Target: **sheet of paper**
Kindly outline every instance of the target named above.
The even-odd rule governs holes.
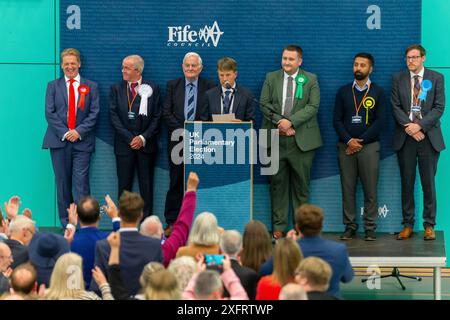
[[[233,120],[235,120],[235,114],[233,113],[229,114],[212,114],[213,123],[214,122],[230,122]]]

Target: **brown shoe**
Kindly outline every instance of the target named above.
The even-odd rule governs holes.
[[[273,234],[273,238],[275,239],[279,239],[283,237],[283,232],[279,231],[274,231]]]
[[[411,227],[404,227],[404,228],[397,236],[397,240],[402,240],[407,239],[411,237],[413,233],[413,231]]]
[[[433,227],[429,226],[425,228],[424,235],[424,240],[435,240],[435,233]]]

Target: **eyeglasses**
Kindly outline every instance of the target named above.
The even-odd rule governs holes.
[[[405,59],[407,61],[415,61],[422,57],[423,56],[406,56]]]

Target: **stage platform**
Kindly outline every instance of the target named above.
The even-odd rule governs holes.
[[[324,233],[323,237],[330,240],[338,241],[347,245],[350,257],[350,261],[353,267],[366,267],[370,266],[387,267],[398,267],[433,268],[434,288],[434,295],[436,300],[441,300],[441,268],[446,266],[446,259],[444,235],[444,231],[436,231],[436,240],[432,241],[423,241],[423,231],[414,233],[412,238],[405,240],[396,240],[396,234],[388,233],[377,233],[377,241],[364,241],[364,233],[358,233],[357,238],[347,241],[343,241],[339,239],[340,234],[336,233]]]

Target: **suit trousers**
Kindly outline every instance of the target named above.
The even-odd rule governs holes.
[[[63,148],[54,148],[50,149],[51,156],[55,178],[57,194],[57,204],[60,221],[62,226],[65,227],[68,222],[68,215],[67,210],[72,202],[78,203],[82,197],[90,194],[89,175],[91,152],[80,151],[73,148],[73,143],[67,142]],[[72,196],[72,186],[73,185],[74,193]]]
[[[172,149],[181,141],[170,141],[170,131],[169,133],[168,150],[170,182],[169,189],[166,195],[165,208],[164,216],[167,224],[172,225],[174,224],[178,216],[182,203],[184,192],[184,164],[174,164],[171,159],[171,155]]]
[[[339,164],[342,193],[343,213],[343,222],[346,227],[356,231],[358,228],[356,221],[356,192],[357,178],[359,177],[362,185],[364,196],[364,204],[363,215],[364,229],[367,231],[375,231],[378,214],[377,188],[379,172],[380,144],[378,141],[367,144],[357,153],[350,155],[346,155],[345,152],[347,145],[338,141],[338,160]]]
[[[402,191],[402,210],[403,220],[402,222],[405,227],[413,227],[415,222],[415,212],[414,189],[416,174],[416,167],[418,162],[419,171],[423,194],[424,203],[423,212],[423,223],[424,227],[429,226],[434,226],[436,223],[436,200],[435,177],[437,170],[437,164],[440,153],[433,148],[427,135],[424,140],[417,142],[414,138],[407,136],[404,144],[397,154],[400,168]]]
[[[288,227],[289,205],[289,193],[291,194],[292,200],[292,205],[294,210],[303,204],[308,203],[310,179],[310,173],[315,153],[315,150],[307,151],[303,151],[299,149],[293,136],[288,137],[284,136],[279,136],[279,168],[278,172],[270,177],[270,188],[272,208],[272,219],[273,231],[280,231],[284,232]]]
[[[122,156],[116,155],[116,162],[118,181],[118,196],[120,197],[124,190],[132,191],[134,175],[137,168],[138,181],[140,194],[144,201],[144,219],[152,214],[153,206],[153,182],[155,159],[156,158],[155,153],[145,153],[140,150],[133,150],[132,153],[126,156]]]

